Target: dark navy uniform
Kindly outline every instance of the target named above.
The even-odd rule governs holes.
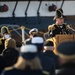
[[[54,24],[52,25],[51,25],[47,28],[49,28],[49,33],[50,37],[55,37],[56,34],[71,34],[72,33],[68,27],[69,27],[71,26],[67,24],[59,25]]]
[[[0,38],[0,55],[4,49],[4,45],[5,39],[4,38]]]
[[[69,42],[64,42],[60,44],[57,48],[58,54],[60,58],[60,60],[62,63],[61,62],[61,67],[57,73],[56,75],[75,75],[75,42],[73,41],[67,41]],[[64,61],[64,62],[63,63],[63,61]]]
[[[5,68],[5,69],[2,73],[2,75],[50,75],[49,72],[45,71],[37,70],[28,70],[30,69],[26,70],[22,70],[11,67],[9,67]]]
[[[0,55],[0,75],[2,71],[5,67],[6,65],[6,62],[3,56]]]
[[[59,70],[56,75],[75,75],[75,63],[67,63],[63,64]]]
[[[54,37],[58,34],[72,34],[74,32],[70,29],[70,25],[66,24],[61,25],[51,24],[53,25],[49,25],[48,28],[48,32],[44,34],[44,38],[46,41],[46,39]]]

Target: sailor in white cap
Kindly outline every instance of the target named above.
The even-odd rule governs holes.
[[[54,60],[52,58],[45,56],[43,52],[44,46],[44,39],[41,37],[33,37],[31,41],[32,44],[37,46],[38,50],[37,55],[41,61],[41,62],[43,69],[44,70],[48,71],[51,75],[54,75],[55,71],[55,67]]]
[[[31,40],[33,37],[37,37],[38,35],[38,29],[36,28],[32,28],[29,32],[30,37],[25,41],[25,44],[31,44]]]

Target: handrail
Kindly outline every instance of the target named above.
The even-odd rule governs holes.
[[[22,36],[19,32],[18,30],[21,30],[21,27],[18,25],[14,25],[6,24],[2,24],[1,23],[0,28],[3,26],[8,26],[6,27],[13,29],[9,31],[12,32],[14,31],[15,32],[22,38]],[[29,38],[29,34],[25,31],[24,32]]]

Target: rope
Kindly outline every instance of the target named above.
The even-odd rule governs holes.
[[[18,28],[14,29],[16,30],[20,30],[22,28],[20,27]],[[26,30],[32,30],[29,28],[25,27]],[[44,32],[39,31],[40,34],[44,34]],[[13,32],[15,30],[10,30],[10,32]]]
[[[20,27],[18,28],[14,29],[16,30],[20,30],[22,28]],[[15,30],[10,30],[10,32],[13,32]]]

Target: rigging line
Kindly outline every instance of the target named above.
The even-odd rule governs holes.
[[[39,6],[37,12],[38,17],[40,13],[39,12],[41,5],[42,1],[40,1]]]
[[[65,0],[62,0],[62,4],[61,4],[60,8],[62,8]]]
[[[14,8],[14,9],[12,13],[13,17],[13,24],[14,22],[15,12],[18,2],[17,0]]]
[[[13,11],[13,13],[12,11],[13,17],[15,17],[15,12],[18,2],[17,0]]]
[[[42,0],[40,0],[40,1],[37,12],[38,22],[39,23],[41,22],[40,15],[40,11],[39,13],[42,2]]]
[[[16,28],[13,30],[10,30],[10,32],[14,32],[12,31],[17,30],[21,30],[21,27],[17,28]],[[26,30],[30,30],[30,28],[25,27]],[[40,34],[44,34],[44,32],[39,31]]]
[[[27,19],[27,13],[30,3],[31,0],[29,0],[26,8],[25,13],[26,24],[28,24]]]

